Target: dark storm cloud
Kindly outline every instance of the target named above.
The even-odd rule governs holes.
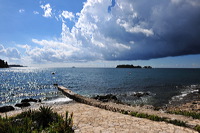
[[[152,0],[148,2],[145,0],[136,0],[134,1],[130,0],[128,1],[117,1],[119,7],[115,6],[115,11],[111,11],[115,15],[112,23],[110,23],[109,28],[107,26],[101,29],[104,35],[114,38],[120,43],[124,44],[131,47],[131,49],[121,53],[117,56],[114,57],[108,54],[105,54],[105,58],[109,60],[129,60],[148,59],[164,57],[171,56],[176,56],[192,54],[200,54],[200,1],[190,0],[192,1],[182,0],[176,0],[168,1],[170,0],[160,1]],[[152,34],[147,34],[144,29],[150,30],[151,28]],[[113,22],[119,20],[122,22],[120,26]],[[130,29],[137,26],[142,29],[136,29],[131,31]],[[129,44],[130,41],[134,42],[134,44]],[[134,13],[138,15],[132,17]],[[120,5],[122,9],[120,11]]]
[[[77,20],[74,27],[70,30],[65,22],[63,22],[60,42],[52,41],[44,41],[43,47],[38,53],[32,52],[37,56],[39,55],[48,60],[43,54],[45,46],[52,48],[51,54],[55,59],[62,60],[82,60],[86,61],[93,60],[146,60],[156,58],[194,54],[200,54],[200,0],[114,0],[110,1],[106,0],[88,0],[84,5],[83,9],[77,15]],[[53,49],[52,44],[62,44],[62,48]],[[37,41],[38,45],[43,41]]]

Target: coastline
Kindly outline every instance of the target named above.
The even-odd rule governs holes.
[[[27,107],[20,110],[17,110],[9,112],[2,114],[0,113],[1,116],[6,117],[14,116],[22,112],[23,111],[28,111],[29,109],[36,110],[38,109],[40,105],[46,106],[50,106],[53,110],[53,111],[58,113],[63,116],[64,116],[66,111],[70,112],[68,113],[73,113],[73,128],[75,132],[75,133],[100,132],[138,132],[147,133],[162,132],[175,133],[173,132],[190,133],[196,133],[198,132],[190,128],[182,127],[171,124],[164,122],[159,122],[146,119],[142,118],[132,117],[133,116],[123,114],[118,112],[114,112],[88,105],[80,103],[73,101],[66,103],[55,104],[57,103],[51,104],[38,104],[37,106]],[[141,110],[141,106],[140,108],[136,107]]]
[[[1,106],[8,105],[12,105],[18,103],[25,98],[31,98],[45,100],[49,100],[54,99],[58,97],[63,97],[62,93],[57,91],[57,89],[52,85],[58,83],[68,87],[77,93],[86,96],[91,97],[97,95],[102,95],[111,94],[116,95],[118,99],[129,104],[144,105],[148,104],[160,107],[160,106],[165,105],[169,102],[173,96],[182,93],[185,89],[189,90],[190,86],[192,89],[198,81],[194,80],[196,76],[192,74],[188,79],[189,80],[187,85],[178,85],[184,83],[184,79],[188,76],[183,77],[192,71],[181,71],[183,69],[174,70],[162,69],[164,70],[156,69],[150,69],[146,70],[136,69],[82,69],[77,68],[75,69],[67,68],[41,69],[36,69],[18,68],[14,68],[9,70],[5,70],[0,71],[3,73],[2,80],[2,84],[0,85],[2,89],[1,94]],[[172,75],[163,75],[166,73],[171,73],[173,72],[178,72],[175,78],[171,77]],[[148,94],[144,96],[136,95],[140,93]],[[196,75],[200,72],[192,69]],[[77,76],[81,73],[85,73],[81,77]],[[9,75],[13,77],[13,80],[10,80]],[[181,73],[185,72],[186,74],[180,75]],[[173,81],[174,85],[171,85],[171,81]],[[123,75],[119,78],[116,78],[120,75]],[[35,78],[34,82],[30,81]],[[51,72],[55,72],[54,76]],[[90,72],[92,75],[88,76]],[[67,76],[70,74],[70,77]]]
[[[109,102],[104,102],[97,100],[85,97],[75,93],[68,89],[62,86],[58,86],[58,89],[63,92],[63,94],[76,101],[80,103],[83,103],[91,106],[96,107],[110,111],[125,114],[129,114],[127,115],[134,114],[138,114],[136,115],[132,115],[141,118],[154,117],[156,116],[157,117],[160,119],[164,118],[161,121],[164,121],[168,123],[172,123],[176,125],[175,123],[177,122],[180,123],[184,123],[184,125],[185,127],[194,128],[197,126],[199,127],[200,120],[195,118],[195,119],[185,116],[166,113],[166,111],[161,110],[157,110],[143,106],[145,107],[137,106],[130,106],[125,104]],[[143,116],[144,117],[141,117],[139,116]],[[150,120],[152,120],[151,118]],[[161,120],[157,120],[159,121]],[[180,125],[179,123],[178,125]]]
[[[0,115],[4,117],[8,117],[16,115],[22,112],[30,109],[37,110],[41,106],[50,106],[56,112],[64,116],[65,112],[69,110],[69,113],[74,113],[74,128],[75,132],[91,132],[91,131],[95,132],[108,131],[113,132],[120,131],[124,132],[125,131],[152,132],[163,131],[174,132],[178,131],[187,133],[188,132],[195,132],[192,128],[200,122],[200,120],[196,119],[192,119],[192,118],[179,115],[165,113],[165,111],[161,110],[157,111],[152,109],[147,106],[130,106],[121,104],[117,104],[112,102],[105,102],[107,103],[93,101],[95,100],[86,98],[86,102],[84,96],[77,97],[81,98],[86,104],[81,103],[81,101],[77,102],[73,100],[74,101],[62,102],[39,103],[37,103],[32,106],[5,113],[0,113]],[[187,128],[173,125],[165,122],[158,122],[142,118],[133,117],[129,115],[125,115],[124,112],[137,112],[150,115],[155,115],[159,117],[183,121],[187,123]],[[89,102],[96,103],[92,105],[88,104],[87,100],[92,100]],[[76,94],[69,90],[70,95]],[[96,107],[95,104],[100,104],[101,106]],[[132,122],[127,123],[124,119]],[[170,129],[167,127],[171,127]],[[67,88],[62,88],[65,89]]]
[[[170,111],[180,110],[181,111],[188,111],[200,113],[200,88],[199,90],[188,94],[185,96],[181,98],[183,99],[171,101],[166,107],[165,110]]]
[[[185,95],[184,96],[177,100],[177,99],[169,101],[169,103],[163,106],[157,107],[158,106],[148,105],[132,105],[118,101],[118,98],[116,101],[112,99],[110,99],[106,102],[103,101],[104,102],[102,103],[107,103],[107,102],[115,104],[120,104],[126,106],[132,106],[136,107],[136,106],[141,108],[153,110],[161,110],[165,112],[177,110],[184,111],[188,111],[200,113],[200,90],[196,91],[194,91]],[[103,102],[98,99],[95,99],[87,97],[85,97],[81,95],[79,95],[75,93],[70,90],[67,89],[67,90],[69,94],[66,95],[65,91],[66,88],[64,87],[64,91],[61,88],[60,91],[63,91],[62,93],[67,96],[68,97],[63,97],[54,99],[49,101],[44,101],[40,103],[36,102],[36,103],[31,102],[31,106],[20,109],[19,107],[15,107],[14,113],[15,111],[18,112],[19,110],[28,109],[34,109],[44,105],[47,106],[51,106],[55,104],[61,105],[59,104],[73,103],[74,96],[70,96],[75,94],[75,96],[75,97],[77,97],[76,95],[78,95],[78,98],[79,99],[75,98],[76,99],[75,101],[82,103],[88,104],[94,106],[96,105],[92,104],[96,102],[96,101]],[[103,95],[103,97],[106,97],[108,95]],[[86,98],[86,101],[81,99],[83,99]],[[180,95],[176,96],[174,97],[180,97],[178,96]],[[112,95],[110,96],[114,96],[116,95]],[[87,101],[88,99],[89,101],[89,102]],[[91,101],[92,103],[89,103]],[[57,88],[59,89],[59,87]],[[97,96],[99,96],[98,94]],[[99,102],[98,104],[100,104]],[[100,108],[102,108],[101,106]]]
[[[73,103],[74,101],[74,100],[78,102],[90,105],[95,106],[106,109],[103,104],[109,103],[112,104],[120,104],[126,106],[130,106],[139,107],[144,109],[157,110],[161,110],[165,112],[177,110],[184,111],[190,111],[200,113],[200,90],[196,91],[194,91],[185,95],[178,100],[177,99],[169,101],[169,103],[163,106],[157,107],[156,107],[152,105],[133,105],[127,104],[117,100],[116,101],[112,99],[106,99],[107,102],[103,101],[103,102],[98,99],[95,99],[79,95],[66,88],[62,86],[57,86],[58,88],[66,97],[59,98],[48,101],[44,101],[40,103],[36,102],[36,103],[31,102],[31,106],[21,109],[17,107],[16,106],[14,111],[17,111],[25,109],[29,109],[33,108],[34,109],[40,106],[44,106],[42,105],[49,106],[47,105],[51,106],[55,104],[61,105],[59,104]],[[108,95],[106,95],[102,97],[106,97]],[[116,95],[112,95],[110,96],[114,96]],[[175,96],[178,97],[180,96]]]

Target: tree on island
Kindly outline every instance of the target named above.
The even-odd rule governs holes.
[[[144,67],[137,65],[139,66],[129,65],[117,65],[116,69],[117,68],[153,68],[150,66],[144,66]]]
[[[142,67],[138,65],[139,66],[129,65],[117,65],[116,69],[117,68],[142,68]]]
[[[153,68],[150,66],[145,66],[142,68]]]
[[[7,62],[5,62],[5,61],[0,59],[0,68],[8,68],[9,67]]]

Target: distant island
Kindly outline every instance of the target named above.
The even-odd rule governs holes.
[[[149,69],[153,67],[150,66],[144,66],[144,67],[137,65],[139,66],[129,65],[117,65],[116,69],[117,68],[142,68]]]
[[[25,67],[27,66],[13,64],[14,65],[7,65],[10,67]]]
[[[15,67],[26,67],[26,66],[14,64],[12,65],[7,65],[9,64],[5,61],[1,59],[0,60],[0,68],[4,68]]]
[[[5,61],[0,59],[0,68],[8,68],[9,67],[7,62],[5,62]]]

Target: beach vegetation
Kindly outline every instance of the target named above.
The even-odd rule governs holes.
[[[182,121],[176,120],[170,120],[165,117],[160,117],[156,115],[150,115],[145,113],[131,112],[130,111],[129,115],[136,117],[150,119],[148,120],[157,121],[162,121],[176,125],[186,127],[186,123]]]
[[[155,116],[157,115],[150,115],[149,114],[148,119],[155,121],[165,121],[166,119],[166,118]]]
[[[122,114],[128,115],[129,114],[128,111],[122,111]]]
[[[193,118],[194,119],[200,119],[200,113],[196,112],[188,111],[174,110],[175,111],[168,111],[168,113],[180,115],[188,116]]]
[[[4,117],[0,117],[0,132],[3,133],[39,133],[43,132],[54,133],[70,133],[74,132],[72,128],[73,126],[73,113],[69,115],[69,114],[67,111],[64,118],[60,115],[54,112],[53,111],[51,107],[46,107],[42,106],[38,109],[40,110],[29,110],[25,112],[23,112],[18,115],[17,116],[8,118],[8,117],[2,118]]]
[[[178,120],[174,119],[176,120],[165,120],[165,122],[171,123],[171,124],[184,127],[187,127],[186,123],[182,121]]]
[[[141,118],[144,118],[155,121],[164,121],[167,119],[165,117],[161,117],[154,115],[150,115],[145,113],[131,112],[130,115],[133,116]]]
[[[197,131],[200,132],[200,125],[197,125],[193,128]]]

